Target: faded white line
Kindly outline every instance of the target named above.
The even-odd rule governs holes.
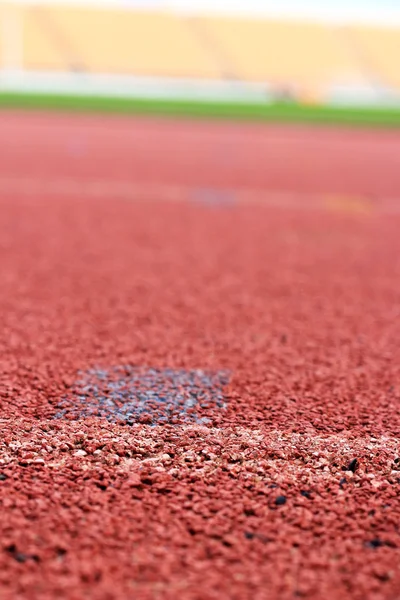
[[[100,199],[142,201],[185,202],[223,205],[228,203],[237,204],[258,204],[280,208],[303,210],[327,210],[331,211],[367,213],[375,212],[395,214],[400,213],[400,200],[387,198],[372,201],[368,198],[349,194],[307,193],[300,193],[283,190],[275,191],[260,189],[242,189],[218,188],[209,186],[187,186],[162,183],[139,182],[96,178],[88,179],[68,177],[54,178],[3,176],[0,180],[0,192],[1,196],[18,195],[31,198],[46,196],[87,199]]]

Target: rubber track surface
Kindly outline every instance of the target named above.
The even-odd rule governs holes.
[[[395,600],[400,597],[400,409],[400,221],[396,202],[400,195],[400,138],[398,133],[276,126],[237,125],[13,113],[0,114],[0,315],[0,505],[0,595],[2,599],[244,599],[260,600],[298,598]],[[123,412],[76,415],[80,373],[85,373],[96,396],[115,393],[121,371],[151,394],[150,376],[170,399],[169,386],[204,385],[212,404],[198,406],[198,415],[189,422],[180,412],[165,423],[150,415],[127,421]],[[233,190],[254,189],[261,195],[290,192],[297,202],[280,207],[261,202],[238,202]],[[169,200],[168,185],[185,190],[184,203]],[[134,197],[118,193],[121,181],[137,186]],[[308,201],[329,194],[334,201],[316,206]],[[98,193],[90,195],[84,183],[97,181]],[[72,401],[72,414],[59,406]],[[166,372],[173,384],[162,382]]]

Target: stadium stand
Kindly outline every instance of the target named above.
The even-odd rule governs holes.
[[[27,7],[25,15],[25,59],[27,68],[52,69],[77,69],[93,72],[179,77],[218,78],[222,76],[218,63],[208,48],[197,40],[183,20],[170,13],[146,12],[57,6],[37,6]]]
[[[387,87],[400,90],[400,70],[399,66],[400,48],[400,33],[399,29],[391,28],[361,27],[352,27],[351,34],[353,40],[360,52],[360,56],[379,83]]]
[[[238,76],[242,79],[252,81],[266,81],[277,83],[292,82],[302,86],[313,87],[335,81],[358,80],[361,76],[359,67],[332,27],[319,24],[309,24],[294,22],[218,18],[203,20],[204,25],[234,62]]]
[[[303,98],[319,99],[329,87],[375,85],[400,91],[400,75],[397,58],[400,54],[400,34],[398,29],[357,26],[347,27],[331,24],[190,15],[186,15],[171,11],[141,11],[121,8],[55,5],[35,3],[21,6],[22,69],[35,71],[78,72],[218,80],[226,79],[253,82],[264,82],[278,90],[292,89]],[[3,19],[0,37],[6,31]]]

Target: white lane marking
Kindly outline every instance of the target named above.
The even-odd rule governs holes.
[[[56,177],[50,178],[36,177],[0,176],[0,193],[3,197],[7,195],[21,195],[25,197],[48,196],[87,199],[106,199],[138,201],[160,201],[175,202],[202,203],[201,194],[205,196],[204,204],[211,203],[224,205],[229,198],[233,204],[259,204],[272,207],[302,210],[326,210],[330,211],[367,213],[374,212],[395,214],[400,213],[400,200],[388,198],[384,198],[374,201],[362,196],[346,194],[308,193],[244,188],[240,189],[220,188],[209,186],[190,186],[161,183],[140,182],[94,178],[89,179],[69,177]]]

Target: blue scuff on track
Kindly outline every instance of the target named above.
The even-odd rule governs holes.
[[[131,424],[138,422],[159,425],[170,423],[188,423],[207,424],[209,420],[209,410],[225,408],[223,389],[230,379],[228,373],[197,370],[145,368],[126,366],[118,366],[107,369],[94,368],[80,373],[77,381],[67,396],[63,398],[58,407],[55,418],[83,419],[91,417],[102,417],[111,422],[124,422]]]

